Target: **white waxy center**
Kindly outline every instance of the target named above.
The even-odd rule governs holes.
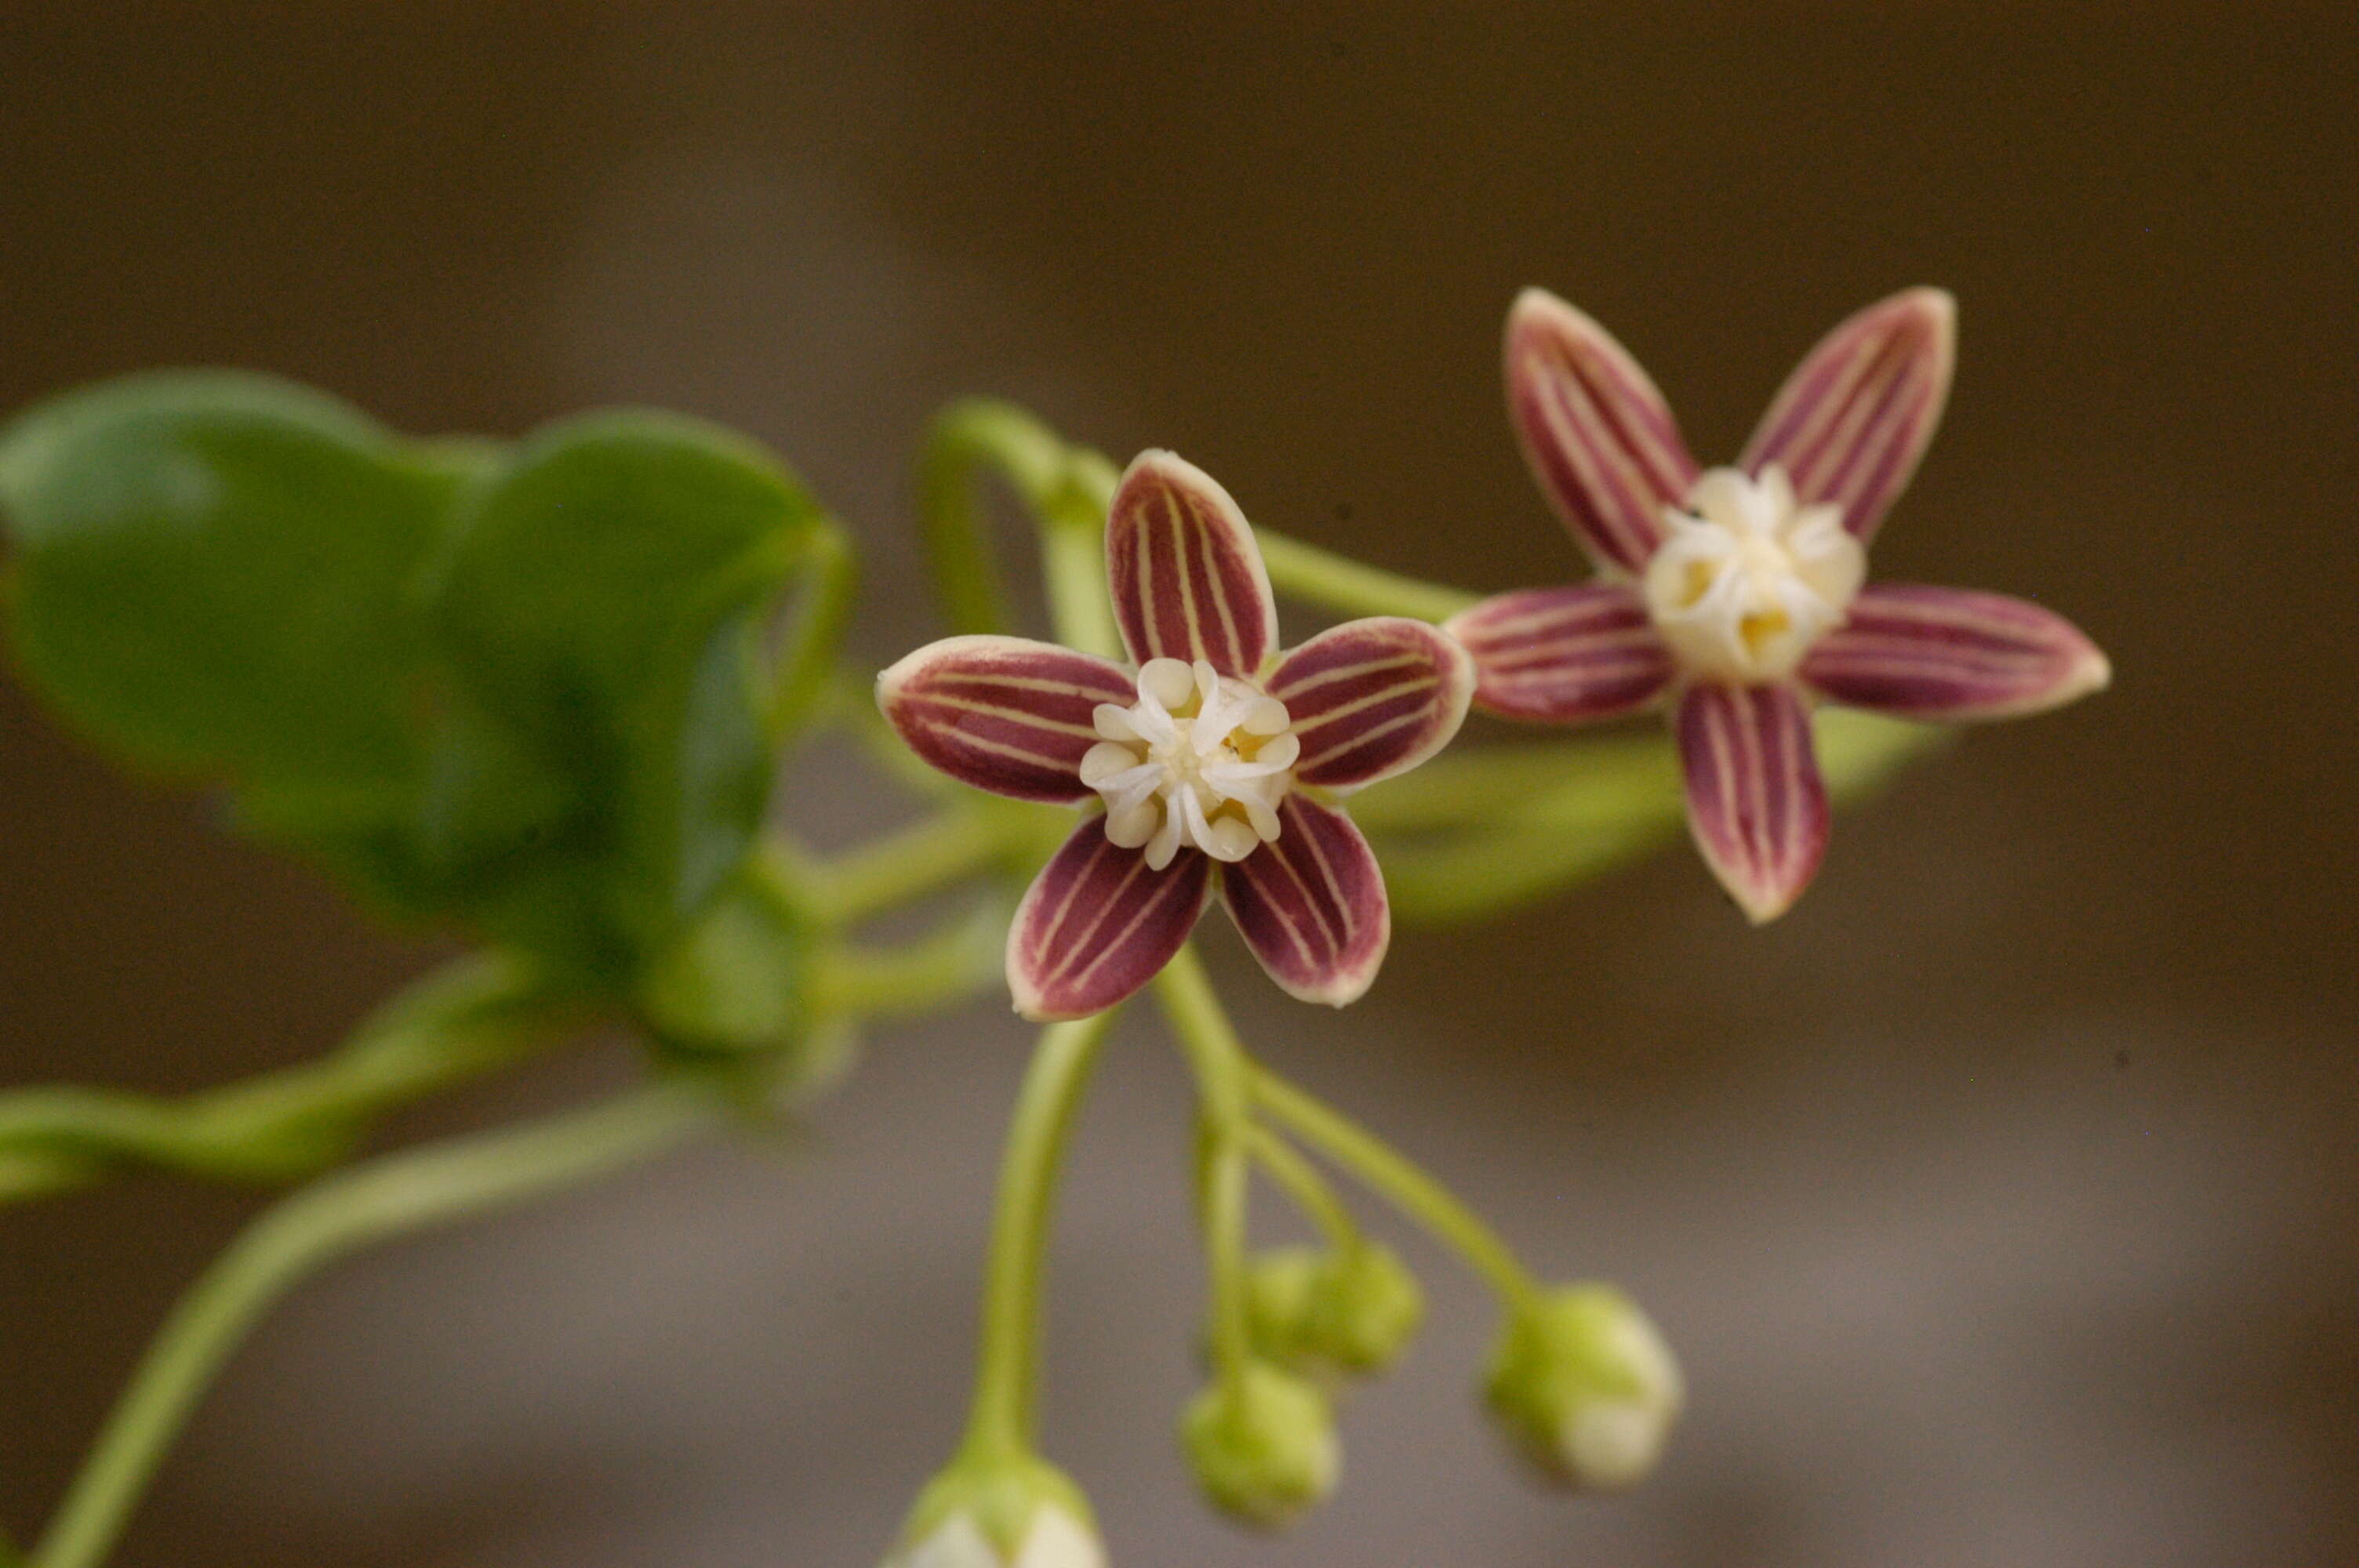
[[[1277,807],[1290,789],[1300,746],[1285,706],[1245,680],[1219,676],[1208,663],[1158,657],[1139,669],[1136,705],[1101,704],[1094,711],[1095,729],[1103,739],[1082,759],[1081,780],[1105,799],[1107,838],[1122,848],[1146,847],[1149,867],[1163,870],[1186,844],[1223,861],[1236,861],[1280,833]]]
[[[1686,509],[1666,508],[1668,536],[1647,565],[1641,587],[1654,622],[1684,667],[1692,674],[1744,684],[1773,682],[1790,675],[1817,639],[1840,622],[1864,579],[1864,550],[1842,525],[1841,508],[1832,504],[1799,506],[1783,467],[1770,463],[1756,480],[1734,469],[1711,469],[1697,481]]]

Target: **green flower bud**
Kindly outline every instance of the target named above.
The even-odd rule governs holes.
[[[1086,1499],[1068,1476],[1041,1460],[1027,1455],[957,1461],[926,1487],[904,1527],[901,1541],[884,1568],[1104,1568],[1104,1556]]]
[[[1326,1252],[1302,1247],[1271,1249],[1254,1260],[1248,1281],[1253,1340],[1257,1352],[1291,1369],[1330,1385],[1343,1376],[1381,1373],[1397,1359],[1421,1324],[1424,1307],[1420,1287],[1396,1253],[1381,1245],[1364,1240]]]
[[[1633,1486],[1653,1469],[1683,1402],[1682,1379],[1669,1349],[1648,1320],[1626,1296],[1611,1286],[1593,1284],[1559,1289],[1535,1309],[1511,1319],[1495,1353],[1486,1386],[1487,1405],[1516,1447],[1545,1477],[1577,1487],[1609,1490]]]
[[[1306,1349],[1348,1372],[1364,1375],[1383,1371],[1399,1357],[1421,1324],[1425,1308],[1420,1286],[1397,1254],[1386,1247],[1364,1240],[1329,1254],[1322,1261],[1309,1294],[1303,1338]]]
[[[1302,1370],[1304,1325],[1310,1311],[1309,1297],[1324,1255],[1308,1246],[1271,1249],[1253,1256],[1248,1267],[1247,1298],[1250,1337],[1256,1354],[1294,1369]]]
[[[1256,1361],[1238,1379],[1222,1379],[1193,1400],[1181,1423],[1182,1443],[1208,1499],[1219,1508],[1247,1523],[1276,1529],[1331,1493],[1340,1470],[1340,1454],[1329,1400],[1315,1384],[1268,1363]]]

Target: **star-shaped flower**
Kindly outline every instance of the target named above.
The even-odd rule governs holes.
[[[2105,656],[2068,621],[2025,600],[1966,589],[1863,582],[1866,546],[1928,445],[1946,397],[1953,359],[1954,304],[1944,291],[1917,287],[1875,304],[1836,327],[1790,374],[1734,467],[1699,471],[1661,395],[1635,360],[1595,322],[1547,292],[1527,289],[1510,312],[1505,338],[1510,413],[1534,476],[1598,571],[1591,583],[1514,591],[1487,600],[1448,623],[1477,661],[1476,707],[1512,719],[1573,724],[1666,703],[1678,738],[1692,835],[1715,875],[1756,924],[1783,914],[1815,874],[1829,835],[1828,798],[1813,753],[1810,708],[1819,698],[1923,721],[1993,719],[2042,711],[2106,685]]]
[[[1046,643],[1007,636],[956,636],[916,651],[879,676],[878,703],[917,754],[960,781],[1016,799],[1105,806],[1081,824],[1032,882],[1010,931],[1006,974],[1017,1011],[1035,1021],[1082,1017],[1120,1002],[1146,984],[1183,944],[1218,881],[1233,918],[1263,967],[1291,995],[1340,1006],[1359,997],[1374,979],[1389,938],[1389,910],[1375,858],[1336,799],[1415,765],[1450,741],[1465,715],[1475,676],[1470,657],[1449,634],[1417,620],[1373,617],[1340,624],[1284,653],[1276,652],[1276,610],[1258,547],[1236,503],[1208,475],[1169,452],[1148,450],[1129,465],[1111,502],[1106,539],[1109,585],[1117,624],[1136,667]]]

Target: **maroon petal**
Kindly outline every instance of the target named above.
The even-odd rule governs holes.
[[[2047,709],[2106,686],[2111,671],[2104,654],[2070,622],[2033,603],[2003,595],[1928,586],[1881,584],[1864,588],[1850,606],[1846,622],[1815,644],[1799,671],[1802,680],[1832,701],[1908,718],[1944,721],[2013,717]]]
[[[1210,860],[1199,851],[1185,849],[1160,872],[1148,868],[1142,849],[1119,848],[1105,837],[1103,817],[1093,816],[1080,825],[1037,876],[1019,906],[1009,934],[1006,970],[1016,1011],[1038,1022],[1084,1017],[1122,1002],[1151,980],[1184,944],[1209,897]]]
[[[1109,588],[1124,640],[1138,664],[1164,655],[1188,661],[1205,660],[1223,675],[1247,676],[1256,673],[1276,643],[1276,608],[1258,547],[1241,511],[1223,488],[1200,470],[1168,451],[1148,450],[1134,460],[1111,501],[1107,535]]]
[[[1341,812],[1293,795],[1280,806],[1280,836],[1223,870],[1223,894],[1235,923],[1260,963],[1279,986],[1299,1000],[1341,1006],[1359,998],[1374,979],[1389,941],[1389,911],[1378,863],[1359,829]]]
[[[1676,718],[1690,823],[1696,842],[1719,880],[1756,925],[1773,919],[1789,907],[1813,877],[1824,851],[1830,830],[1828,798],[1815,757],[1807,703],[1795,688],[1779,686],[1740,687],[1698,684],[1684,694]]]
[[[1302,749],[1293,773],[1298,782],[1337,790],[1354,789],[1412,768],[1448,743],[1463,721],[1474,683],[1474,665],[1463,647],[1448,633],[1426,622],[1396,616],[1356,620],[1330,629],[1284,655],[1266,684],[1268,692],[1285,705]]]
[[[1505,351],[1510,412],[1531,471],[1576,539],[1600,565],[1634,574],[1641,570],[1661,539],[1663,508],[1684,499],[1699,472],[1669,410],[1643,369],[1602,327],[1563,301],[1536,287],[1520,295],[1507,318]]]
[[[1624,584],[1602,581],[1576,586],[1516,590],[1484,600],[1445,625],[1472,654],[1478,673],[1473,702],[1487,712],[1518,719],[1567,724],[1608,717],[1646,706],[1662,694],[1673,676],[1673,664],[1637,591]]]
[[[1864,541],[1872,537],[1890,503],[1907,484],[1933,433],[1948,393],[1954,356],[1955,308],[1952,297],[1943,290],[1919,287],[1899,293],[1851,317],[1820,342],[1789,376],[1753,436],[1740,463],[1751,474],[1774,462],[1783,465],[1801,503],[1839,504],[1848,531]]]
[[[1027,800],[1073,804],[1093,795],[1078,776],[1082,756],[1101,739],[1092,725],[1096,705],[1136,700],[1134,677],[1109,661],[1052,644],[1006,636],[970,635],[942,640],[912,653],[879,676],[876,698],[886,717],[916,753],[951,776],[994,793]]]

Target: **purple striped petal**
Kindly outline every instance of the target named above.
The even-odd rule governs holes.
[[[1038,1022],[1089,1016],[1125,1000],[1155,977],[1185,943],[1210,895],[1210,860],[1199,851],[1185,849],[1160,872],[1147,867],[1143,849],[1119,848],[1106,838],[1103,817],[1093,816],[1080,825],[1037,876],[1017,910],[1009,935],[1006,969],[1016,1012]]]
[[[1695,840],[1716,876],[1756,925],[1783,914],[1807,886],[1821,860],[1830,831],[1829,803],[1815,758],[1808,707],[1797,689],[1781,686],[1741,687],[1698,684],[1684,694],[1676,718],[1690,823]]]
[[[1510,719],[1568,724],[1609,717],[1647,706],[1660,696],[1672,679],[1673,664],[1637,591],[1625,584],[1601,581],[1583,585],[1511,591],[1484,600],[1445,624],[1473,657],[1478,675],[1473,701],[1484,710]]]
[[[1851,605],[1844,624],[1821,637],[1800,665],[1799,677],[1830,700],[1907,718],[1944,720],[2006,718],[2044,710],[2105,687],[2111,676],[2106,656],[2070,622],[2033,603],[1997,594],[1918,585],[1879,584],[1864,589]]]
[[[1109,661],[1048,643],[1006,636],[968,635],[947,639],[917,650],[883,673],[877,682],[878,705],[897,732],[919,756],[954,778],[996,794],[1028,800],[1073,804],[1093,795],[1078,776],[1082,756],[1101,739],[1092,724],[1098,704],[1136,702],[1135,680],[1125,670]]]
[[[1669,410],[1646,373],[1602,327],[1560,299],[1534,287],[1518,296],[1506,322],[1505,355],[1510,414],[1533,474],[1576,539],[1602,567],[1636,574],[1661,541],[1665,506],[1684,500],[1699,473]]]
[[[1855,314],[1829,333],[1788,377],[1746,447],[1740,465],[1751,474],[1774,462],[1783,465],[1801,503],[1838,503],[1847,530],[1864,541],[1872,537],[1889,505],[1909,480],[1938,423],[1948,391],[1954,360],[1955,308],[1952,297],[1942,290],[1920,287],[1904,291]]]
[[[1223,675],[1250,676],[1257,671],[1276,643],[1276,610],[1261,555],[1243,514],[1223,488],[1201,470],[1168,451],[1147,450],[1134,460],[1111,501],[1107,532],[1108,585],[1122,635],[1136,663],[1165,656],[1189,661],[1204,660]]]
[[[1450,742],[1463,721],[1474,684],[1474,665],[1463,647],[1448,633],[1425,622],[1394,616],[1352,621],[1323,633],[1282,656],[1266,688],[1285,706],[1302,749],[1293,773],[1298,782],[1340,791],[1354,789],[1412,768]]]
[[[1223,891],[1232,916],[1258,961],[1280,987],[1299,1000],[1342,1006],[1362,996],[1375,978],[1389,941],[1389,911],[1379,867],[1366,841],[1346,816],[1298,795],[1280,805],[1280,837],[1223,869]]]

